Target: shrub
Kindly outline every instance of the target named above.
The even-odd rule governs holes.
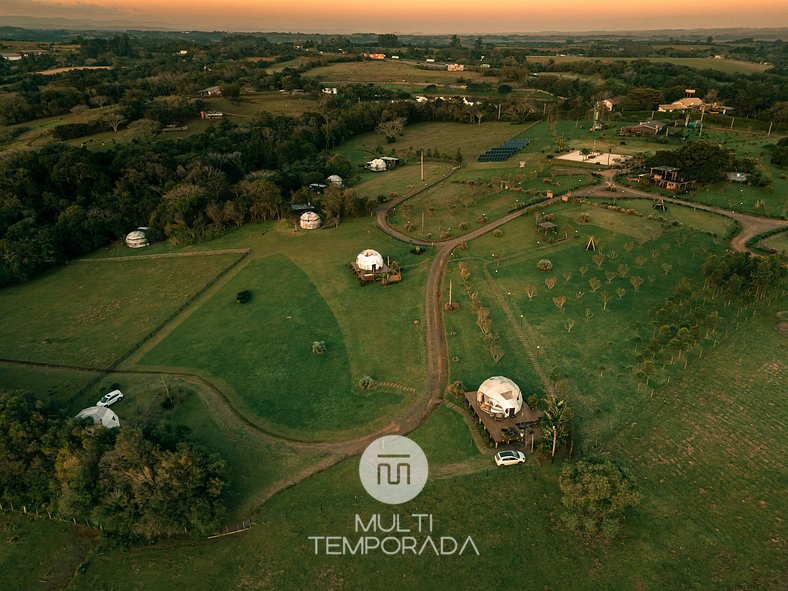
[[[503,230],[499,228],[498,228],[493,232],[493,236],[496,237],[501,237],[503,234]]]
[[[372,390],[375,386],[375,382],[373,378],[369,376],[363,376],[359,381],[358,385],[360,389],[368,391]]]
[[[312,353],[318,355],[323,355],[326,351],[326,345],[325,341],[314,341],[312,344]]]
[[[553,266],[552,262],[548,259],[540,259],[537,264],[537,269],[542,272],[548,272],[552,270]]]
[[[447,392],[453,395],[458,397],[463,396],[466,390],[463,382],[459,381],[455,381],[447,386]]]
[[[528,397],[527,401],[528,407],[532,410],[536,410],[537,408],[538,403],[538,399],[536,395],[532,394],[532,395]]]

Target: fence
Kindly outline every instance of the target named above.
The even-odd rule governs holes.
[[[32,518],[46,519],[72,525],[82,527],[83,525],[88,528],[104,531],[103,525],[99,522],[89,520],[85,518],[68,517],[53,513],[49,510],[41,511],[37,508],[29,510],[26,505],[21,505],[21,509],[15,508],[13,502],[8,502],[4,504],[0,501],[0,511],[8,513],[14,513],[28,516]],[[208,540],[246,532],[255,524],[250,520],[243,520],[240,525],[239,523],[225,525],[222,531],[206,536]],[[189,529],[184,527],[183,531],[185,535],[188,535]]]

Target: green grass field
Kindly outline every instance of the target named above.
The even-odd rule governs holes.
[[[730,74],[750,74],[764,72],[770,67],[759,63],[737,60],[691,57],[686,58],[676,57],[649,57],[644,59],[658,63],[668,63],[676,65],[681,65],[700,70],[710,69]],[[564,63],[576,61],[601,61],[602,63],[616,61],[631,61],[635,58],[627,57],[609,57],[601,58],[581,56],[528,56],[527,61],[535,63],[547,63],[551,61],[555,63]]]
[[[132,347],[205,285],[208,281],[238,258],[237,254],[211,256],[162,259],[153,264],[148,260],[135,260],[88,263],[73,263],[43,274],[31,282],[3,289],[0,293],[4,338],[2,356],[9,359],[104,368]]]
[[[461,72],[452,72],[436,69],[420,69],[415,64],[403,61],[396,61],[386,60],[382,61],[348,62],[336,63],[310,70],[305,76],[311,78],[316,78],[326,85],[334,85],[340,83],[405,83],[409,84],[450,83],[460,78],[477,81],[487,80],[478,72],[467,71]]]
[[[788,253],[788,232],[784,231],[780,233],[769,237],[758,243],[758,245],[768,248],[774,248],[777,252]]]

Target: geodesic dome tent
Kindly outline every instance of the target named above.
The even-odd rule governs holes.
[[[387,166],[385,160],[378,158],[371,161],[367,162],[367,166],[369,170],[374,171],[383,171],[387,170]]]
[[[494,376],[484,381],[479,387],[477,394],[477,401],[482,409],[491,414],[499,414],[509,417],[516,415],[522,409],[523,401],[521,390],[514,382],[507,378],[500,376]]]
[[[343,179],[338,175],[331,175],[326,178],[327,182],[337,187],[342,187],[343,185]]]
[[[126,236],[125,241],[126,245],[131,248],[137,248],[149,246],[149,242],[144,232],[140,230],[136,230],[131,232]]]
[[[303,213],[300,217],[299,223],[301,228],[306,229],[316,229],[320,228],[322,223],[320,217],[317,213],[312,211],[308,211]]]
[[[384,263],[382,255],[378,252],[372,249],[365,249],[357,255],[356,261],[356,265],[360,270],[372,271],[374,266],[375,271],[381,271],[384,267]]]
[[[107,407],[94,406],[86,408],[79,412],[76,416],[77,419],[89,418],[97,425],[101,425],[108,429],[119,427],[119,418],[112,410]]]

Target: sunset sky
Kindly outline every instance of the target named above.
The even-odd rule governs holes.
[[[788,26],[788,2],[775,0],[719,0],[707,3],[667,0],[643,2],[620,0],[597,2],[586,0],[493,0],[486,2],[455,0],[400,0],[396,2],[373,2],[369,0],[228,0],[219,2],[211,0],[4,0],[0,4],[0,25],[4,16],[59,17],[167,25],[182,29],[255,31],[446,33],[478,33],[603,30],[628,30]]]

